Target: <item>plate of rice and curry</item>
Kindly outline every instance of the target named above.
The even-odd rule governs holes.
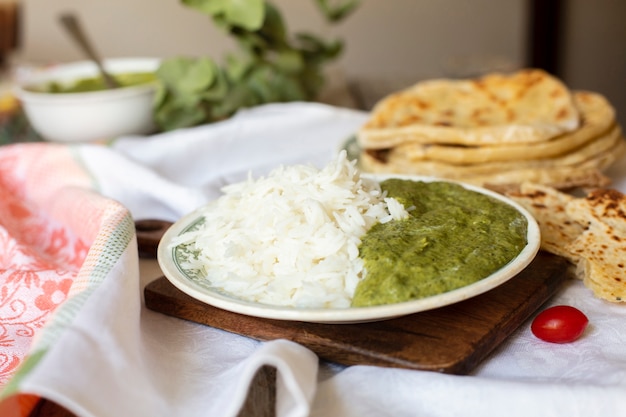
[[[321,323],[350,323],[383,320],[449,305],[488,291],[515,276],[532,261],[539,249],[540,233],[534,218],[521,206],[497,193],[478,187],[430,177],[362,174],[343,151],[323,169],[300,165],[279,167],[266,176],[227,186],[219,199],[186,215],[169,228],[159,243],[158,259],[165,276],[176,287],[191,297],[218,308],[255,317]]]

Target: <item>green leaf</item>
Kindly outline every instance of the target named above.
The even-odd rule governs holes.
[[[167,99],[167,90],[163,82],[158,82],[152,104],[153,109],[158,109]]]
[[[160,128],[165,131],[197,125],[205,121],[207,116],[202,107],[198,105],[192,106],[181,106],[174,100],[170,100],[163,103],[163,104],[154,114],[155,121]]]
[[[278,94],[276,94],[272,88],[271,84],[272,70],[267,66],[257,66],[251,73],[247,81],[249,87],[260,100],[263,103],[279,101],[277,99]]]
[[[266,65],[255,69],[247,81],[250,88],[262,103],[291,101],[302,100],[307,100],[308,98],[305,91],[300,84],[299,77],[276,70],[276,69]]]
[[[216,66],[210,58],[190,58],[182,57],[180,58],[174,58],[163,61],[157,71],[157,74],[168,89],[180,94],[192,94],[203,90],[211,86],[215,79]]]
[[[252,32],[238,31],[236,29],[231,33],[236,36],[237,42],[241,48],[245,51],[250,54],[258,55],[262,55],[262,52],[271,48],[270,44],[267,41],[260,33],[256,32]]]
[[[331,0],[316,0],[318,7],[327,20],[332,23],[336,23],[344,19],[356,9],[360,3],[359,0],[346,0],[348,1],[340,0],[336,6],[331,5]]]
[[[261,36],[265,39],[267,43],[280,47],[287,44],[287,31],[281,13],[271,3],[266,3],[265,19],[263,25],[259,30]]]
[[[304,52],[304,56],[307,61],[314,61],[319,63],[337,58],[341,53],[343,49],[343,42],[339,40],[328,42],[324,42],[321,38],[305,33],[299,33],[295,36]]]
[[[211,111],[212,120],[218,120],[231,115],[241,108],[251,107],[261,103],[254,95],[253,91],[243,84],[239,84],[234,86],[224,98],[222,101],[213,104]]]
[[[262,0],[181,0],[185,5],[212,17],[217,25],[224,29],[232,26],[240,27],[250,31],[256,31],[262,26],[265,16],[265,2]]]
[[[200,96],[202,100],[211,101],[219,101],[223,99],[228,93],[229,85],[226,76],[223,71],[218,71],[216,75],[215,81],[211,87],[203,92]]]
[[[232,25],[241,27],[250,31],[258,30],[262,26],[265,16],[265,2],[262,0],[226,0],[225,17]]]
[[[238,56],[232,55],[227,55],[225,67],[225,72],[228,79],[232,82],[236,83],[242,80],[246,74],[254,64],[253,60],[250,56],[241,54]]]
[[[225,13],[228,6],[229,0],[182,0],[182,3],[189,7],[199,11],[203,13],[214,17],[219,15]]]
[[[301,74],[299,78],[301,85],[304,90],[308,100],[314,100],[317,96],[321,90],[325,83],[325,79],[321,69],[317,67],[307,67],[307,70]]]
[[[301,71],[304,66],[304,61],[302,56],[300,52],[296,50],[292,49],[283,49],[278,52],[274,57],[272,61],[274,65],[278,70],[283,71],[287,73],[295,73]]]
[[[280,90],[281,96],[280,101],[286,102],[293,101],[305,101],[311,99],[306,92],[301,83],[301,79],[299,77],[289,76],[280,77]]]

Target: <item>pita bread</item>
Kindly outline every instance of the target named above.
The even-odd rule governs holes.
[[[454,164],[429,160],[412,161],[400,148],[393,148],[385,153],[383,162],[390,167],[397,165],[406,166],[412,165],[423,175],[460,176],[489,174],[525,168],[540,168],[556,166],[570,166],[583,162],[617,146],[619,142],[624,140],[619,126],[615,126],[607,135],[588,142],[574,152],[569,153],[553,158],[541,158],[529,160],[516,160],[489,162],[477,164]]]
[[[481,145],[541,142],[578,128],[580,121],[579,113],[569,90],[561,81],[541,70],[527,69],[508,75],[496,73],[472,80],[460,80],[442,79],[423,81],[403,91],[390,95],[374,106],[370,119],[358,132],[357,139],[361,148],[382,149],[409,142],[432,144],[439,143],[477,146]]]
[[[505,194],[526,208],[536,219],[540,227],[542,249],[566,258],[576,267],[576,274],[593,293],[597,297],[613,302],[626,302],[626,196],[617,190],[607,189],[597,189],[591,192],[584,198],[577,198],[546,186],[524,183],[516,190]]]
[[[426,144],[411,142],[400,144],[393,148],[396,153],[405,155],[407,159],[415,161],[427,160],[445,162],[455,164],[470,164],[499,161],[524,160],[530,160],[540,158],[550,158],[562,155],[579,147],[596,138],[607,134],[615,125],[615,110],[604,96],[590,92],[573,92],[574,102],[581,115],[581,128],[560,135],[552,139],[529,146],[523,143],[505,144],[500,143],[491,145],[479,146],[463,146],[432,144]]]
[[[614,302],[626,302],[626,196],[618,191],[607,189],[601,189],[591,192],[586,198],[574,200],[567,205],[566,212],[574,220],[587,226],[586,230],[576,239],[564,248],[582,259],[577,264],[577,272],[587,287],[591,289],[596,296]]]
[[[506,196],[517,202],[529,211],[537,221],[540,228],[541,238],[541,248],[551,253],[564,257],[574,264],[578,263],[581,257],[564,248],[573,242],[586,229],[583,225],[571,219],[566,211],[566,206],[576,198],[553,188],[533,183],[522,183],[516,191],[506,192]]]
[[[626,144],[620,135],[607,137],[612,144],[600,152],[583,158],[581,154],[573,154],[555,159],[536,160],[532,163],[525,163],[519,162],[467,165],[455,165],[426,161],[418,163],[404,160],[397,161],[393,164],[386,163],[370,152],[364,152],[360,155],[359,162],[360,166],[363,171],[375,173],[392,173],[416,175],[433,176],[457,180],[477,185],[495,188],[499,185],[519,184],[523,182],[531,182],[548,185],[554,188],[563,189],[578,187],[603,187],[609,185],[611,180],[602,173],[616,161],[623,156],[626,149]]]

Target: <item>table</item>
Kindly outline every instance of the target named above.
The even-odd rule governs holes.
[[[461,377],[431,373],[357,366],[341,369],[319,362],[301,349],[296,349],[298,361],[291,369],[298,372],[311,365],[318,374],[307,375],[301,381],[312,397],[310,415],[318,416],[380,415],[386,410],[397,415],[455,415],[462,407],[465,415],[553,415],[574,408],[587,415],[608,415],[610,410],[623,410],[623,387],[626,375],[621,328],[626,314],[622,308],[593,300],[578,282],[571,282],[552,302],[583,304],[591,319],[590,331],[579,343],[566,346],[548,346],[532,338],[527,327],[523,326],[471,376]],[[332,149],[363,120],[363,114],[312,104],[297,103],[276,105],[255,109],[217,126],[146,139],[127,138],[109,147],[80,147],[79,151],[93,178],[98,178],[99,192],[123,201],[133,213],[171,219],[200,203],[191,191],[209,177],[212,187],[202,187],[203,197],[210,198],[220,191],[218,186],[246,176],[247,167],[254,166],[260,170],[275,166],[278,159],[299,162],[304,160],[327,161]],[[157,377],[162,384],[185,382],[191,384],[185,392],[172,392],[167,389],[152,391],[154,403],[146,406],[176,407],[181,394],[192,403],[203,395],[187,397],[196,381],[210,382],[214,363],[193,361],[196,353],[210,356],[214,351],[233,342],[240,351],[234,353],[226,349],[214,358],[218,367],[222,353],[234,364],[245,363],[267,345],[191,326],[175,320],[159,317],[154,313],[138,320],[144,339],[119,338],[128,344],[121,354],[134,354],[138,345],[145,360],[186,360],[180,367],[153,370],[150,363],[136,364],[146,373],[135,377],[129,373],[103,374],[106,385],[93,380],[102,394],[114,396],[120,392],[106,386],[121,375],[129,378],[131,392],[137,394],[160,387],[151,383]],[[135,303],[142,287],[161,273],[154,263],[141,261],[137,286],[129,269],[115,269],[116,273],[133,280],[123,292],[101,292],[102,302],[126,294]],[[274,376],[262,365],[262,376],[251,385],[260,387],[253,410],[257,412],[259,403],[284,402],[287,392],[277,383],[275,393],[271,383],[287,369],[283,369]],[[161,329],[179,330],[182,337],[199,336],[197,345],[181,344],[175,339],[162,339]],[[112,331],[124,331],[124,320],[113,326],[117,315],[103,308],[93,318],[107,316]],[[36,413],[64,412],[45,401]],[[211,400],[219,401],[209,393],[223,393],[220,386],[203,386]],[[259,139],[245,147],[240,144],[251,132]],[[125,403],[129,408],[137,405],[125,390]],[[111,166],[123,166],[125,175],[116,176]],[[171,159],[186,160],[184,171]],[[72,343],[87,340],[72,332]],[[111,406],[105,395],[97,405]],[[236,161],[247,162],[231,171]],[[72,398],[78,404],[84,404],[79,395]],[[130,251],[126,262],[137,257]],[[86,387],[81,385],[70,388],[80,391]],[[54,359],[67,358],[65,351]],[[451,403],[450,394],[461,400]],[[89,365],[86,354],[81,365]],[[490,402],[480,400],[485,395],[489,396]],[[194,157],[203,159],[196,165]],[[181,376],[170,371],[181,370]],[[89,307],[102,307],[99,302]],[[230,155],[227,164],[223,155]],[[82,355],[79,349],[71,354]],[[532,406],[541,403],[541,409]]]

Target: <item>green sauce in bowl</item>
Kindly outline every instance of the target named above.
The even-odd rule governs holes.
[[[27,88],[30,91],[44,93],[75,93],[92,92],[106,90],[107,88],[102,77],[98,76],[79,79],[71,83],[50,82],[42,86],[32,87]],[[127,73],[111,74],[122,87],[136,86],[153,82],[157,79],[155,72],[136,72],[134,73]]]

